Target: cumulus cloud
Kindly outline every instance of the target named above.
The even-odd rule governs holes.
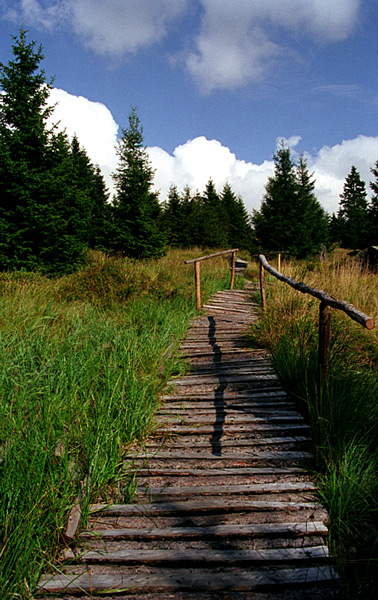
[[[204,137],[198,137],[177,147],[171,155],[162,149],[157,147],[148,149],[152,166],[156,170],[154,180],[156,188],[160,190],[162,200],[166,197],[170,186],[175,184],[181,191],[187,184],[195,191],[203,191],[209,178],[213,179],[219,193],[226,182],[230,183],[234,191],[242,197],[248,211],[259,209],[265,192],[265,186],[268,180],[274,173],[274,161],[267,160],[260,164],[256,164],[238,159],[229,149],[216,140],[208,140]],[[378,137],[359,136],[354,139],[345,141],[331,147],[324,147],[314,154],[305,153],[310,172],[314,173],[316,184],[315,192],[318,199],[328,213],[337,212],[339,204],[339,196],[343,191],[345,179],[349,173],[352,165],[356,166],[367,186],[368,191],[371,178],[370,168],[376,163],[378,155]],[[292,136],[288,138],[277,138],[294,149],[300,141],[300,136]],[[294,150],[292,156],[296,158],[298,153]]]
[[[115,170],[117,162],[115,147],[117,139],[118,125],[114,120],[110,111],[103,103],[93,102],[84,97],[72,95],[63,90],[55,88],[50,93],[50,104],[55,106],[54,111],[49,120],[49,126],[57,124],[59,130],[65,130],[71,139],[76,134],[81,146],[85,148],[92,162],[99,165],[104,176],[108,189],[113,190],[113,182],[110,174]]]
[[[378,159],[378,137],[372,137],[360,135],[358,137],[350,140],[343,140],[342,142],[331,147],[327,146],[322,147],[316,155],[309,158],[309,166],[315,172],[316,180],[316,192],[319,200],[328,212],[336,212],[338,208],[339,196],[343,191],[345,179],[349,173],[352,165],[356,167],[360,174],[362,180],[366,183],[368,194],[369,192],[369,183],[372,179],[372,175],[370,170]]]
[[[149,157],[155,172],[154,183],[156,188],[160,190],[162,199],[166,197],[171,185],[176,185],[180,192],[187,184],[194,191],[202,192],[205,188],[206,184],[211,176],[219,193],[226,182],[230,183],[235,193],[240,194],[243,198],[248,209],[259,207],[267,179],[273,172],[274,166],[272,161],[266,161],[259,166],[236,158],[229,148],[225,147],[218,140],[209,140],[202,136],[191,140],[177,147],[171,155],[159,147],[148,148]]]
[[[176,185],[180,192],[187,184],[194,191],[202,192],[211,176],[219,193],[226,182],[230,184],[233,190],[242,197],[248,211],[259,209],[267,181],[274,173],[274,160],[266,160],[259,164],[238,159],[232,151],[217,140],[208,140],[203,135],[190,140],[176,147],[172,154],[159,147],[147,148],[152,166],[155,170],[154,185],[160,192],[160,200],[167,198],[170,185]],[[115,171],[117,163],[115,148],[117,136],[118,126],[108,108],[103,104],[69,94],[63,90],[53,89],[51,95],[51,103],[57,105],[51,118],[51,124],[60,121],[59,127],[66,130],[71,137],[75,134],[93,162],[99,165],[104,175],[108,188],[113,191],[111,173]],[[324,146],[317,152],[312,154],[306,153],[309,169],[314,174],[316,181],[316,195],[326,210],[331,213],[338,210],[339,196],[342,192],[345,179],[349,173],[352,165],[356,166],[367,186],[372,178],[370,169],[378,159],[378,137],[370,137],[361,135],[353,139],[343,141],[333,146]],[[278,136],[276,144],[282,140],[293,151],[293,159],[297,156],[296,148],[301,140],[300,135],[293,135],[288,138]]]
[[[271,0],[233,0],[232,4],[227,0],[202,0],[204,12],[199,33],[195,41],[195,48],[188,51],[184,59],[186,67],[206,94],[217,88],[235,88],[258,80],[266,74],[272,62],[289,54],[289,50],[283,47],[280,41],[282,31],[323,42],[334,42],[346,38],[350,33],[357,19],[360,0],[318,0]]]

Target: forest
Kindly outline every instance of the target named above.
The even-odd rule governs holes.
[[[219,193],[210,177],[204,191],[171,188],[167,199],[161,200],[153,187],[153,172],[144,143],[143,130],[135,107],[131,107],[127,128],[122,128],[117,147],[118,165],[114,175],[115,195],[111,199],[99,167],[92,163],[77,137],[70,139],[65,132],[57,132],[56,127],[48,128],[47,121],[53,110],[47,102],[54,80],[48,80],[41,65],[44,58],[42,48],[27,40],[27,32],[21,29],[12,46],[13,59],[6,65],[0,65],[0,270],[38,270],[46,274],[60,274],[74,271],[84,263],[88,250],[95,249],[132,258],[162,257],[168,247],[185,248],[196,247],[237,247],[253,252],[285,251],[294,257],[304,258],[334,244],[353,249],[360,249],[376,243],[378,238],[378,162],[371,168],[374,179],[370,184],[373,194],[368,202],[366,187],[356,167],[352,165],[341,196],[338,213],[331,216],[326,213],[315,196],[315,181],[302,155],[296,163],[292,158],[290,149],[281,144],[274,156],[275,174],[268,180],[260,209],[248,214],[241,197],[237,196],[228,183]]]

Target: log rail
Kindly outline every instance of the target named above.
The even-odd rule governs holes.
[[[319,334],[318,357],[318,376],[320,388],[324,391],[326,386],[329,366],[330,350],[330,342],[331,320],[330,307],[343,311],[352,319],[370,331],[376,326],[373,318],[358,310],[350,303],[340,300],[334,298],[324,291],[308,286],[302,282],[298,282],[292,278],[284,275],[270,265],[264,255],[259,255],[260,269],[260,286],[263,310],[266,311],[265,270],[278,279],[304,294],[308,294],[320,300],[319,313]]]
[[[188,260],[185,261],[185,264],[194,264],[195,281],[196,291],[196,302],[197,310],[201,310],[201,301],[200,278],[200,261],[210,259],[219,256],[227,254],[232,253],[231,268],[231,276],[230,289],[232,290],[234,285],[235,273],[235,267],[236,253],[240,250],[237,248],[234,249],[226,250],[215,253],[197,258]]]

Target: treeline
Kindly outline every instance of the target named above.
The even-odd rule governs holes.
[[[370,186],[373,194],[369,202],[367,196],[366,184],[361,178],[360,174],[354,165],[345,181],[343,192],[340,197],[339,209],[337,214],[333,214],[330,223],[330,231],[331,239],[346,248],[350,248],[355,250],[378,244],[378,159],[371,170],[376,180],[370,182]]]
[[[378,160],[372,171],[377,180],[371,184],[374,195],[368,204],[365,185],[354,166],[346,181],[338,214],[329,218],[314,195],[315,182],[303,156],[295,164],[289,149],[282,144],[274,156],[275,173],[268,181],[260,210],[248,214],[241,198],[235,194],[228,183],[219,194],[210,178],[203,192],[171,187],[167,200],[160,204],[157,192],[153,190],[153,172],[143,140],[143,130],[134,106],[117,146],[118,166],[114,174],[115,196],[111,200],[99,167],[92,163],[76,137],[69,141],[68,135],[46,125],[54,109],[48,103],[53,81],[48,82],[40,64],[43,59],[42,48],[26,40],[26,32],[22,29],[14,38],[13,59],[6,65],[0,65],[0,270],[40,270],[46,273],[60,273],[74,271],[85,258],[87,249],[99,249],[135,258],[160,257],[168,245],[176,247],[238,247],[254,253],[258,251],[285,250],[297,257],[306,257],[335,242],[351,248],[360,248],[378,241]]]
[[[193,194],[189,187],[185,188],[183,192],[179,193],[176,186],[172,186],[169,192],[168,199],[163,205],[163,211],[162,224],[167,236],[167,242],[170,246],[184,248],[195,246],[228,248],[253,249],[253,231],[248,213],[241,198],[235,195],[229,184],[224,185],[222,193],[218,195],[213,182],[210,178],[204,192]]]

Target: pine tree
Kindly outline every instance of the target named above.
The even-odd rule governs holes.
[[[305,161],[302,157],[296,166],[291,157],[290,150],[282,144],[274,156],[275,164],[275,175],[269,178],[260,211],[254,211],[252,219],[254,225],[257,242],[263,250],[277,251],[288,250],[293,256],[304,257],[315,252],[320,249],[320,244],[326,241],[327,235],[327,217],[313,194],[314,182],[311,175],[309,175]]]
[[[164,238],[161,228],[161,208],[158,201],[158,193],[151,191],[153,180],[153,171],[150,165],[146,150],[143,144],[143,131],[136,110],[133,106],[129,116],[129,129],[122,129],[122,137],[117,146],[117,152],[119,163],[116,171],[113,175],[116,187],[116,196],[114,202],[114,228],[112,244],[113,249],[128,256],[140,258],[161,256],[164,249]]]
[[[338,213],[338,218],[340,226],[341,241],[343,246],[349,248],[356,249],[365,247],[368,242],[368,237],[369,225],[367,195],[365,183],[361,179],[360,175],[355,166],[352,166],[350,172],[345,181],[343,192],[340,196],[340,207]]]
[[[0,97],[0,269],[40,269],[45,272],[54,273],[72,271],[82,261],[86,244],[87,231],[89,227],[87,197],[74,181],[72,155],[67,136],[48,129],[47,120],[53,110],[48,104],[52,81],[47,83],[44,71],[40,69],[40,63],[43,59],[42,48],[36,48],[35,42],[27,43],[25,30],[21,29],[18,37],[14,37],[13,58],[6,66],[0,65],[0,84],[3,92]]]
[[[329,234],[328,217],[318,201],[314,193],[315,187],[315,181],[312,174],[309,173],[305,159],[301,156],[298,163],[296,171],[296,176],[298,187],[298,214],[299,236],[296,246],[296,255],[299,257],[305,257],[319,251],[322,244],[327,244],[329,240]]]
[[[230,248],[251,249],[252,234],[252,228],[250,223],[250,219],[241,197],[236,197],[229,184],[225,184],[221,195],[221,199],[223,207],[223,211],[226,216],[224,226],[227,233],[227,246]]]
[[[370,182],[370,188],[372,189],[373,193],[368,209],[369,225],[369,241],[370,245],[378,245],[378,159],[375,164],[371,169],[372,174],[375,176],[375,181]]]
[[[201,244],[203,247],[216,248],[226,248],[227,244],[227,231],[225,227],[225,217],[226,217],[221,200],[216,191],[215,186],[211,178],[210,177],[202,197],[202,223],[203,227],[202,229]]]
[[[49,133],[46,122],[52,110],[47,104],[52,82],[47,83],[44,71],[38,68],[43,59],[42,48],[36,49],[35,42],[27,43],[25,30],[21,29],[18,37],[14,36],[12,50],[14,58],[6,65],[0,64],[0,84],[2,91],[0,98],[0,246],[0,267],[4,269],[27,268],[32,269],[40,265],[35,246],[39,235],[37,219],[38,189],[41,183],[41,174],[49,162]]]
[[[183,218],[183,214],[181,200],[176,186],[172,185],[169,191],[168,200],[165,206],[163,218],[163,224],[168,245],[174,247],[182,247],[183,239],[182,241],[183,225],[184,225]]]

